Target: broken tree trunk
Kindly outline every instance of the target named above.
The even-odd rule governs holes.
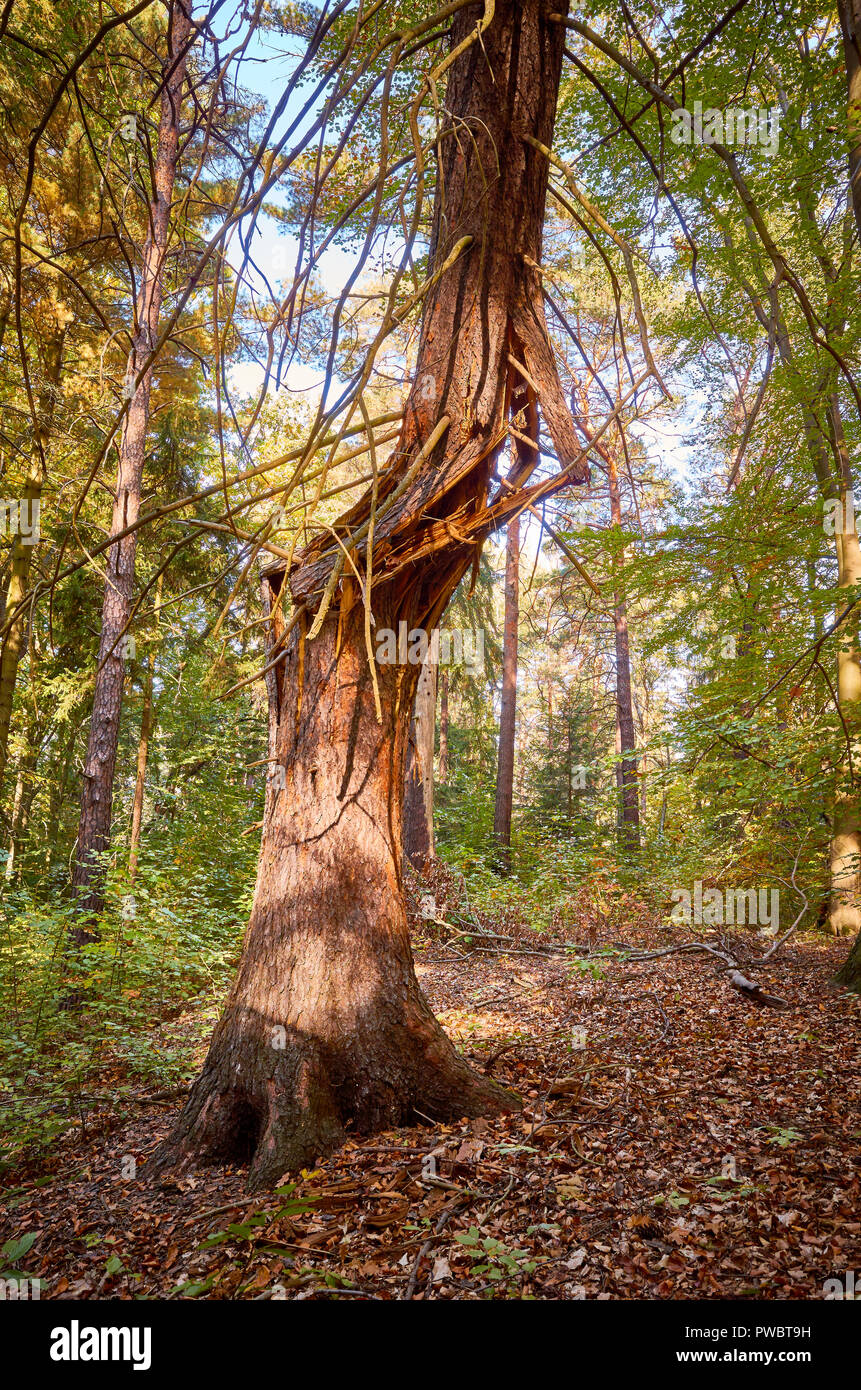
[[[362,593],[343,557],[352,550],[359,573],[366,572],[370,494],[338,522],[339,546],[329,530],[309,545],[289,574],[269,572],[273,604],[269,641],[285,651],[270,680],[272,765],[255,896],[236,982],[178,1125],[158,1156],[160,1166],[242,1159],[250,1161],[249,1187],[259,1189],[341,1143],[347,1132],[363,1134],[427,1116],[435,1121],[511,1108],[517,1098],[469,1068],[445,1035],[420,991],[412,963],[402,885],[402,808],[407,736],[419,668],[397,662],[369,667]],[[433,628],[484,539],[548,484],[525,487],[533,463],[518,454],[506,483],[491,488],[515,395],[535,418],[539,400],[560,461],[560,486],[586,478],[587,470],[558,378],[544,321],[540,269],[548,163],[525,136],[551,144],[562,61],[564,27],[549,20],[559,0],[498,0],[493,10],[470,4],[452,17],[450,45],[459,51],[448,71],[430,257],[434,277],[424,299],[417,368],[397,449],[379,484],[374,515],[372,606],[376,629]],[[282,614],[289,601],[294,609],[287,627]]]

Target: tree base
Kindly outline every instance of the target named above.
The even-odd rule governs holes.
[[[859,935],[845,963],[833,978],[832,985],[836,987],[842,987],[861,995],[861,935]]]
[[[375,1038],[371,1053],[348,1041],[337,1052],[304,1039],[291,1039],[282,1051],[277,1033],[263,1065],[260,1037],[237,1049],[235,1023],[230,1048],[220,1047],[228,1034],[228,1019],[224,1020],[215,1036],[207,1064],[191,1092],[176,1130],[155,1154],[156,1170],[184,1170],[196,1164],[249,1163],[248,1192],[272,1189],[285,1174],[307,1168],[342,1145],[349,1135],[365,1136],[404,1125],[502,1113],[520,1108],[519,1097],[475,1072],[459,1056],[428,1009],[433,1026],[421,1065],[415,1054],[415,1031],[405,1032],[400,1041],[406,1050],[392,1048],[390,1039]]]

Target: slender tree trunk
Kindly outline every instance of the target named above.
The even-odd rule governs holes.
[[[3,618],[9,613],[11,621],[0,646],[0,790],[5,775],[12,710],[18,669],[27,634],[27,610],[21,608],[26,595],[34,550],[33,536],[25,534],[25,527],[21,525],[13,538],[9,580],[3,607]],[[42,370],[43,382],[37,401],[37,420],[28,471],[19,505],[24,511],[31,531],[40,505],[45,476],[45,459],[60,381],[65,326],[59,326],[45,345]]]
[[[80,821],[72,875],[80,906],[88,913],[98,913],[104,904],[103,871],[98,857],[109,845],[113,790],[125,670],[126,635],[132,608],[137,533],[132,532],[107,551],[107,570],[95,688],[83,782]],[[149,209],[150,222],[144,246],[132,348],[126,378],[133,383],[157,344],[179,141],[180,110],[190,26],[190,0],[176,0],[171,12],[154,177],[154,196]],[[152,369],[147,368],[133,392],[121,439],[117,485],[110,534],[116,535],[138,519],[151,397]]]
[[[570,712],[566,722],[566,821],[570,830],[573,815],[573,733]]]
[[[858,792],[861,755],[861,650],[859,646],[857,617],[854,612],[844,620],[839,632],[837,695],[843,722],[852,755],[846,759],[847,769],[835,799],[830,862],[831,879],[830,930],[837,935],[859,935],[861,931],[861,810]],[[852,477],[848,450],[843,432],[838,403],[835,398],[831,403],[834,437],[841,466],[841,503],[842,527],[836,534],[838,557],[838,589],[847,599],[861,583],[861,556],[852,489]],[[838,598],[838,614],[846,604]]]
[[[68,786],[78,728],[70,715],[68,735],[61,754],[59,773],[52,778],[45,841],[46,846],[45,863],[49,872],[57,856],[60,823]]]
[[[143,704],[138,752],[136,782],[133,802],[129,857],[129,883],[133,884],[137,873],[149,747],[154,724],[153,707],[153,693],[156,641],[149,650],[144,684]],[[157,640],[163,583],[163,573],[158,577],[155,604],[155,623]]]
[[[418,988],[411,957],[402,884],[402,811],[407,739],[418,670],[408,664],[378,664],[379,720],[365,644],[362,594],[328,533],[310,544],[288,577],[272,571],[273,589],[287,584],[294,609],[289,637],[279,612],[273,613],[271,641],[284,644],[284,659],[276,667],[271,755],[283,771],[269,789],[255,897],[237,978],[177,1128],[158,1154],[159,1166],[249,1158],[249,1187],[260,1189],[341,1143],[347,1131],[361,1135],[422,1116],[437,1120],[510,1108],[517,1099],[468,1067],[446,1037]],[[585,474],[544,325],[539,271],[548,165],[523,135],[550,145],[562,62],[563,28],[549,19],[559,0],[499,0],[482,33],[483,5],[469,5],[452,17],[450,42],[459,51],[447,73],[446,108],[430,255],[431,267],[448,266],[426,293],[416,372],[393,465],[380,481],[374,552],[373,612],[379,629],[434,628],[482,540],[518,509],[517,486],[488,498],[513,388],[522,385],[508,354],[522,361],[538,392],[560,461]],[[371,501],[369,494],[337,523],[361,565]]]
[[[776,340],[779,357],[799,396],[805,445],[824,502],[839,501],[842,527],[834,533],[838,568],[838,591],[858,581],[851,576],[861,574],[861,561],[853,506],[848,506],[854,483],[836,395],[828,397],[828,381],[834,377],[833,363],[829,363],[824,377],[813,388],[814,407],[810,405],[806,378],[797,366],[788,328],[778,312],[776,316]],[[859,868],[861,829],[856,809],[857,793],[854,778],[838,789],[833,814],[830,872],[829,930],[836,934],[860,933],[847,962],[836,979],[861,990],[859,971],[861,932],[861,872]],[[858,693],[861,689],[861,650],[858,642],[857,619],[853,616],[844,626],[838,661],[838,706],[852,745],[857,747],[859,730]],[[858,0],[847,0],[841,10],[850,94],[850,130],[855,119],[853,103],[860,90],[855,60],[858,52]],[[815,223],[813,213],[802,197],[799,209],[814,253],[821,253],[821,241],[812,233]],[[856,148],[850,154],[850,173],[853,180],[853,198],[857,197],[859,170]],[[764,328],[770,325],[756,301],[752,302]],[[825,259],[830,281],[836,280],[836,268]],[[768,282],[761,274],[760,286],[768,294]],[[834,469],[832,453],[839,459],[839,467]],[[836,327],[830,323],[826,331],[830,335]],[[853,752],[853,764],[857,767],[858,755]],[[823,428],[823,415],[829,424]]]
[[[849,144],[848,173],[852,200],[859,239],[861,242],[861,0],[838,0],[838,9],[843,37],[847,84],[847,121]]]
[[[132,812],[128,871],[130,884],[133,884],[137,873],[149,747],[153,724],[153,678],[154,658],[151,652],[148,658],[145,678],[141,724],[138,751],[136,780]]]
[[[507,531],[504,605],[503,665],[494,826],[498,862],[503,869],[510,867],[511,828],[513,797],[515,738],[516,726],[516,695],[518,659],[520,522],[519,516],[510,522]]]
[[[622,760],[617,765],[617,783],[620,801],[618,819],[625,850],[634,851],[640,848],[638,767],[635,755],[636,741],[632,700],[629,634],[626,598],[620,587],[616,586],[614,594],[614,623],[616,670],[616,748]],[[612,523],[621,529],[622,519],[618,474],[613,451],[609,448],[604,455],[607,464]]]
[[[27,730],[27,747],[18,769],[13,802],[8,855],[5,868],[5,878],[7,882],[12,882],[19,871],[19,861],[23,842],[36,789],[34,775],[37,762],[37,750],[34,739],[35,728],[31,720]]]
[[[408,743],[406,770],[404,810],[404,858],[419,871],[434,854],[433,813],[434,771],[433,763],[434,749],[437,666],[429,654],[422,666],[417,686],[414,711]]]
[[[439,785],[444,785],[448,782],[449,770],[449,674],[447,669],[443,669],[440,679],[439,749],[437,778]]]

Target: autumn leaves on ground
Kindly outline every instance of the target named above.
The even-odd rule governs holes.
[[[126,11],[98,0],[4,0],[0,24],[0,1292],[35,1278],[43,1299],[817,1298],[861,1267],[858,1189],[861,948],[861,561],[855,476],[861,445],[861,0],[792,7],[737,0],[719,17],[698,1],[594,0],[316,0],[135,0]],[[668,907],[705,889],[754,926],[671,924]]]
[[[756,976],[788,1009],[757,1008],[728,987],[708,955],[670,954],[646,960],[627,960],[695,940],[718,941],[705,930],[663,925],[631,901],[619,926],[584,912],[540,935],[510,914],[491,924],[442,896],[439,923],[414,924],[420,982],[450,1036],[475,1065],[520,1092],[524,1111],[504,1118],[408,1128],[356,1140],[273,1191],[248,1199],[241,1167],[208,1167],[177,1178],[152,1175],[149,1159],[175,1117],[182,1095],[143,1091],[123,1106],[85,1099],[47,1159],[28,1168],[2,1197],[2,1241],[21,1250],[16,1267],[41,1279],[42,1298],[593,1299],[821,1299],[825,1282],[861,1265],[858,1152],[861,1145],[861,999],[826,987],[846,948],[811,934],[789,941]],[[181,1049],[191,1076],[203,1058],[212,1016],[190,1010],[163,1023],[153,1045]],[[750,971],[766,947],[757,933],[740,928],[721,939]]]

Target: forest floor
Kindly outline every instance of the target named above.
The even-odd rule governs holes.
[[[820,1299],[825,1281],[861,1268],[861,998],[826,988],[849,943],[811,936],[793,939],[766,965],[749,971],[764,988],[788,1001],[788,1009],[756,1008],[730,988],[709,956],[672,955],[641,963],[578,961],[557,937],[557,954],[535,955],[527,938],[508,954],[464,950],[424,933],[415,950],[421,984],[446,1028],[472,1061],[521,1093],[524,1111],[503,1118],[404,1129],[352,1142],[276,1192],[247,1198],[242,1170],[210,1167],[175,1180],[148,1177],[148,1158],[173,1121],[180,1099],[142,1093],[134,1119],[97,1109],[0,1197],[0,1241],[36,1235],[21,1264],[41,1281],[42,1299],[142,1298],[613,1299],[647,1298]],[[162,1026],[200,1062],[211,1021],[191,1012]],[[661,949],[692,934],[640,924],[625,929],[625,941],[642,949]],[[743,931],[726,934],[744,967],[763,950],[762,939]]]

